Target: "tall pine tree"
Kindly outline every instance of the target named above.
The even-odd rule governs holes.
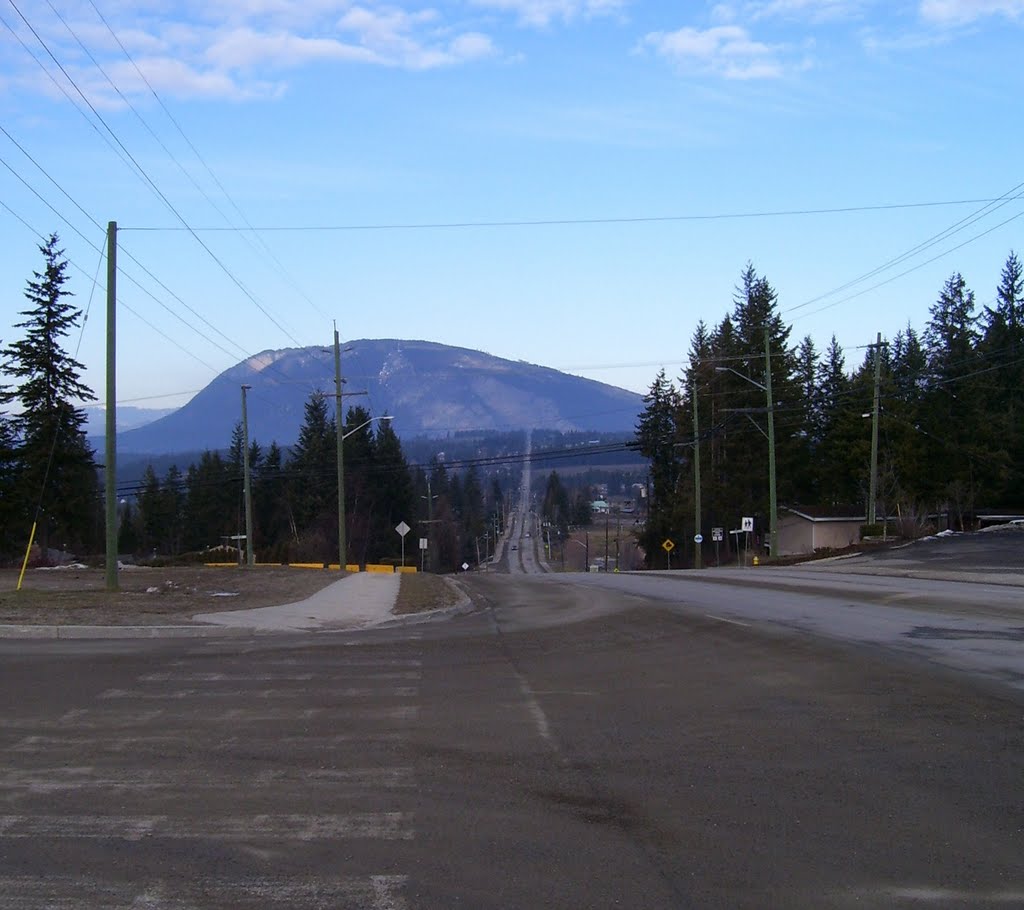
[[[72,294],[66,288],[68,263],[54,233],[39,247],[44,259],[44,270],[33,274],[24,294],[30,306],[20,314],[26,318],[14,327],[24,330],[24,337],[0,350],[1,371],[16,380],[13,388],[3,391],[0,403],[13,404],[20,409],[11,419],[16,440],[13,455],[20,501],[17,505],[19,530],[27,537],[31,520],[37,520],[37,539],[45,555],[51,542],[62,547],[78,548],[91,546],[96,535],[98,510],[97,483],[93,455],[84,431],[86,416],[78,404],[96,399],[90,388],[79,379],[85,367],[64,350],[62,342],[79,323],[81,312],[67,301]]]

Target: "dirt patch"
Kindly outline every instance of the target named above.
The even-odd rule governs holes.
[[[460,599],[458,591],[441,576],[422,573],[402,574],[399,594],[393,611],[397,616],[439,609],[456,605]]]
[[[119,592],[106,592],[104,570],[86,568],[36,569],[26,572],[21,591],[16,591],[18,571],[0,571],[0,624],[29,625],[163,625],[190,624],[195,613],[248,609],[285,604],[305,599],[343,576],[336,571],[259,565],[253,568],[192,566],[162,568],[125,568],[119,574]],[[395,615],[413,614],[453,606],[459,602],[459,593],[440,576],[419,573],[402,575]]]
[[[255,568],[190,566],[186,567],[123,569],[119,574],[119,592],[106,592],[104,570],[69,568],[27,571],[20,591],[16,591],[18,571],[0,571],[0,624],[39,625],[152,625],[190,624],[195,613],[275,606],[305,599],[343,576],[337,571],[259,565]]]

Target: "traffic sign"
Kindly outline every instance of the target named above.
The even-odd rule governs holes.
[[[661,545],[664,550],[669,554],[675,547],[674,542],[670,539],[666,539]]]
[[[462,569],[465,571],[469,569],[469,564],[465,561],[462,565]]]
[[[695,543],[700,544],[703,542],[703,535],[700,533],[696,533],[693,538]]]
[[[754,528],[754,518],[752,517],[746,516],[741,518],[741,530],[744,532],[753,532]]]
[[[712,529],[712,540],[717,542],[723,540],[723,535],[724,529],[720,527],[716,527]]]
[[[404,520],[396,526],[394,530],[403,538],[407,535],[411,528]]]

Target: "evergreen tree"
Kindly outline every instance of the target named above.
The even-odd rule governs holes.
[[[162,530],[162,546],[171,557],[176,556],[181,552],[184,527],[186,500],[184,481],[180,471],[176,465],[172,465],[165,476],[161,491],[161,512],[166,525]]]
[[[138,505],[141,520],[140,549],[146,552],[154,552],[162,549],[167,521],[160,482],[151,464],[145,470],[142,482],[142,489],[139,494]]]
[[[1006,467],[993,478],[993,488],[989,494],[1000,506],[1024,506],[1024,424],[1021,419],[1024,414],[1024,268],[1015,253],[1011,252],[1004,266],[997,291],[995,309],[985,307],[981,355],[984,359],[984,390],[985,424],[989,429],[992,454],[1003,462]]]
[[[343,446],[345,470],[346,534],[349,557],[364,566],[371,558],[371,547],[381,545],[381,541],[375,541],[372,529],[375,523],[377,504],[375,485],[372,475],[375,458],[375,443],[370,424],[371,417],[368,411],[361,407],[352,407],[347,411]]]
[[[641,542],[649,566],[660,552],[661,543],[667,538],[681,540],[681,528],[676,526],[675,515],[677,495],[682,466],[680,449],[675,443],[683,441],[679,426],[681,402],[679,393],[662,368],[658,374],[648,393],[643,399],[646,406],[640,416],[636,431],[637,448],[643,456],[649,459],[652,485],[652,500],[649,504],[649,515],[641,536]]]
[[[974,294],[959,273],[954,273],[947,281],[930,311],[930,319],[924,335],[928,367],[928,392],[923,405],[923,419],[927,431],[939,444],[928,449],[923,482],[926,495],[937,504],[946,504],[960,526],[965,527],[975,508],[981,472],[987,467],[988,440],[981,437],[975,417],[981,410],[977,375],[979,362],[977,351],[978,336]]]
[[[36,508],[37,538],[44,554],[52,539],[58,544],[76,548],[90,545],[97,533],[98,491],[93,454],[85,437],[85,412],[75,403],[96,400],[92,392],[79,378],[85,367],[62,349],[62,340],[78,325],[81,313],[66,300],[72,293],[65,288],[68,264],[55,233],[40,248],[45,264],[43,272],[35,272],[24,293],[30,307],[19,314],[27,318],[14,326],[24,330],[24,337],[0,350],[0,370],[17,381],[14,387],[2,393],[1,403],[17,402],[21,410],[12,420],[15,437],[16,489],[23,492],[21,513],[29,523]],[[27,538],[27,523],[22,530]]]
[[[287,484],[283,470],[283,457],[282,450],[275,441],[271,443],[265,458],[261,462],[253,483],[253,502],[255,535],[265,559],[276,562],[287,558],[287,543],[294,538]]]
[[[568,527],[572,520],[572,507],[568,490],[562,483],[557,471],[552,470],[547,480],[542,507],[542,516],[545,521],[549,522],[552,528],[564,536],[568,534]]]
[[[24,524],[20,519],[16,491],[16,441],[13,429],[5,414],[0,414],[0,560],[14,552],[19,546],[16,533]],[[27,537],[21,544],[22,548],[27,542]]]
[[[401,553],[401,540],[393,529],[403,520],[411,526],[415,524],[416,508],[416,495],[411,474],[400,442],[390,422],[381,421],[376,434],[371,478],[375,507],[374,512],[375,518],[373,540],[371,545],[375,560],[388,553]],[[418,535],[412,534],[406,536],[406,561],[410,564],[417,557],[409,548],[410,542],[417,541]]]
[[[295,524],[301,539],[306,539],[309,550],[305,555],[309,558],[325,558],[330,554],[331,544],[337,545],[337,483],[336,427],[334,419],[329,417],[327,399],[322,391],[316,390],[305,403],[304,420],[288,466],[290,481],[290,496]]]
[[[187,500],[185,508],[185,544],[188,550],[197,551],[227,543],[227,538],[232,538],[244,531],[244,520],[241,509],[236,502],[231,482],[232,472],[220,453],[207,450],[203,453],[198,464],[190,465],[185,481]],[[230,545],[235,546],[238,541],[233,541]]]
[[[859,410],[855,416],[851,416],[853,385],[846,369],[844,353],[834,334],[818,369],[813,437],[813,459],[807,466],[813,472],[817,496],[810,503],[837,510],[860,509],[860,495],[858,487],[859,463],[864,432]]]

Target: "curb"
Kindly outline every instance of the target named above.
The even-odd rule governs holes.
[[[0,639],[57,639],[61,640],[84,639],[144,639],[167,638],[190,638],[236,636],[240,634],[256,634],[256,630],[226,627],[186,625],[174,626],[109,626],[87,625],[8,625],[0,625]]]

